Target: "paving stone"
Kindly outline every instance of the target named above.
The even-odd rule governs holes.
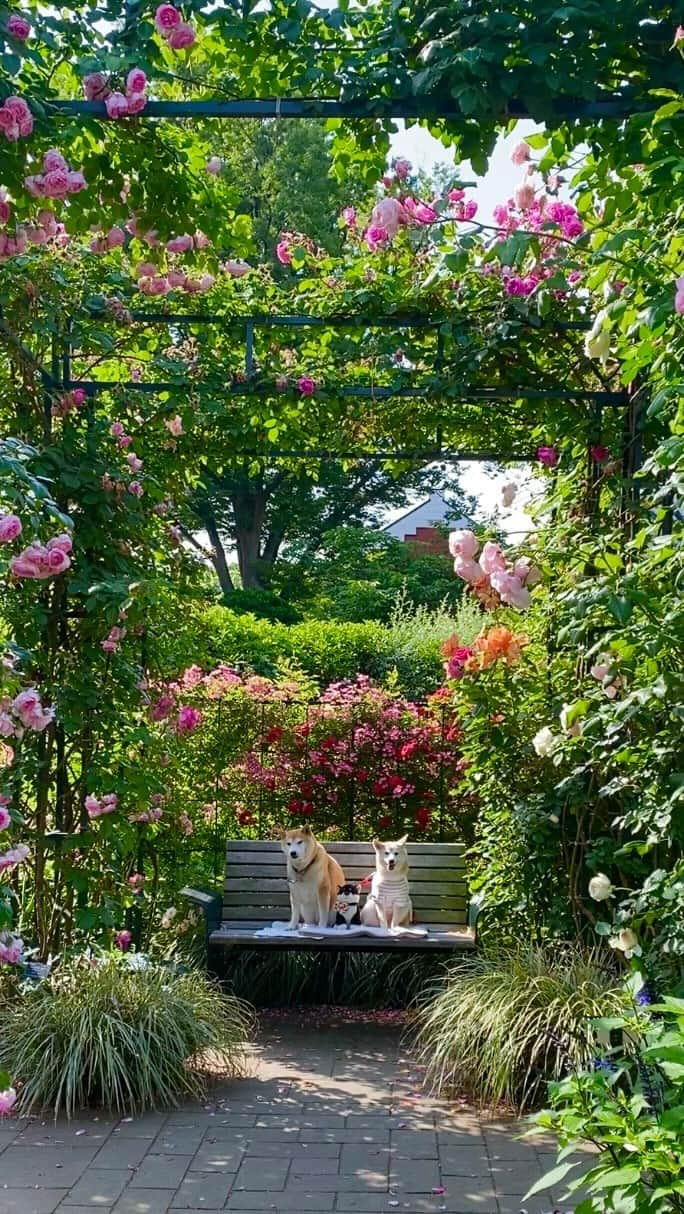
[[[100,1169],[92,1167],[88,1169],[75,1186],[70,1189],[68,1201],[74,1205],[106,1207],[114,1204],[133,1174],[130,1170]]]
[[[466,1177],[479,1176],[487,1176],[489,1171],[489,1161],[483,1145],[475,1144],[471,1146],[445,1147],[439,1147],[439,1160],[443,1174]]]
[[[390,1160],[390,1147],[378,1144],[367,1146],[359,1146],[355,1144],[346,1144],[341,1148],[340,1161],[340,1171],[349,1173],[359,1170],[381,1170],[388,1171]]]
[[[204,1127],[180,1127],[176,1129],[170,1129],[166,1126],[151,1144],[145,1143],[146,1149],[155,1154],[184,1155],[193,1156],[201,1145],[205,1134]]]
[[[233,1182],[233,1175],[225,1176],[218,1173],[203,1173],[195,1172],[187,1174],[177,1190],[171,1203],[171,1209],[223,1209]]]
[[[96,1148],[71,1148],[40,1146],[33,1149],[11,1145],[3,1153],[2,1158],[1,1181],[10,1188],[31,1188],[36,1185],[48,1188],[58,1188],[70,1189],[89,1165],[96,1152]]]
[[[113,1123],[102,1125],[92,1122],[79,1120],[70,1122],[57,1122],[53,1121],[29,1124],[14,1139],[15,1146],[58,1147],[65,1149],[92,1147],[94,1151],[107,1140],[112,1131]]]
[[[365,1172],[361,1171],[354,1173],[339,1173],[335,1175],[324,1175],[317,1177],[315,1184],[317,1191],[324,1192],[360,1191],[369,1193],[386,1192],[388,1187],[387,1171],[381,1169],[373,1170],[369,1169]],[[289,1177],[286,1191],[293,1191],[297,1189],[308,1188],[312,1184],[310,1175],[297,1175],[293,1168]]]
[[[310,1143],[328,1143],[332,1142],[343,1145],[348,1143],[361,1145],[376,1143],[389,1145],[390,1132],[388,1127],[375,1129],[371,1128],[351,1129],[346,1128],[339,1128],[302,1130],[299,1136],[300,1141]]]
[[[245,1158],[244,1150],[240,1144],[223,1143],[209,1144],[205,1142],[190,1162],[189,1166],[191,1171],[218,1172],[236,1172]]]
[[[389,1177],[389,1187],[405,1193],[430,1193],[433,1188],[442,1185],[439,1166],[437,1161],[421,1159],[396,1159],[393,1155]]]
[[[113,1208],[111,1214],[166,1214],[175,1191],[174,1189],[137,1191],[133,1192],[129,1188],[122,1196]]]
[[[405,1158],[414,1159],[426,1158],[431,1159],[437,1159],[437,1134],[433,1131],[420,1131],[398,1130],[391,1133],[391,1144],[393,1151]]]
[[[491,1162],[490,1169],[494,1184],[497,1192],[509,1194],[525,1194],[532,1184],[542,1177],[543,1171],[536,1161],[527,1161],[523,1163],[507,1160],[500,1160]]]
[[[165,1189],[175,1189],[181,1182],[190,1162],[187,1156],[162,1155],[148,1154],[137,1170],[131,1182],[131,1186],[136,1188]]]
[[[333,1209],[335,1197],[334,1193],[316,1193],[300,1191],[270,1194],[251,1192],[239,1192],[233,1191],[224,1209],[229,1211],[248,1210],[267,1211],[271,1214],[291,1211],[300,1214],[311,1211],[315,1214],[325,1214]]]
[[[290,1176],[295,1172],[297,1177],[335,1175],[340,1171],[340,1161],[338,1157],[314,1157],[301,1153],[296,1153],[291,1157]]]
[[[113,1132],[125,1137],[140,1137],[154,1139],[164,1126],[168,1118],[167,1114],[155,1112],[150,1112],[141,1116],[129,1119],[122,1119],[115,1127]]]
[[[247,1158],[241,1164],[236,1177],[234,1186],[236,1190],[255,1190],[263,1192],[269,1192],[284,1189],[290,1165],[289,1153],[286,1159],[276,1159],[264,1160]]]
[[[337,1143],[304,1143],[297,1141],[292,1142],[288,1140],[286,1144],[274,1142],[248,1144],[244,1156],[245,1160],[260,1159],[282,1159],[285,1154],[301,1157],[324,1159],[338,1159],[342,1147]]]
[[[498,1195],[498,1206],[499,1214],[521,1214],[522,1209],[528,1214],[548,1214],[552,1209],[555,1214],[559,1214],[563,1211],[572,1209],[575,1203],[573,1199],[572,1206],[566,1203],[559,1206],[557,1201],[549,1191],[522,1201],[520,1195]]]
[[[124,1138],[112,1137],[102,1146],[93,1159],[93,1166],[99,1168],[111,1168],[118,1169],[135,1168],[141,1163],[150,1146],[149,1140],[138,1138]]]
[[[5,1188],[0,1186],[0,1209],[3,1214],[51,1214],[58,1209],[67,1192],[67,1189]]]

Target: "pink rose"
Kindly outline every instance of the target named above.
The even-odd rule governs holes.
[[[69,173],[67,169],[63,168],[58,168],[45,173],[43,179],[44,192],[47,197],[56,198],[64,198],[69,191]]]
[[[182,270],[171,270],[167,275],[168,282],[171,289],[184,286],[187,280],[187,275]]]
[[[376,224],[371,224],[366,230],[364,237],[367,246],[371,252],[388,244],[391,238],[387,229]]]
[[[49,552],[56,549],[68,554],[73,550],[73,543],[70,535],[66,533],[62,533],[48,541],[47,548]],[[84,391],[78,388],[79,393]],[[78,402],[83,404],[83,401]],[[85,392],[83,396],[85,399]]]
[[[166,420],[165,424],[170,433],[175,437],[181,436],[184,432],[183,427],[182,420],[180,416],[177,415],[173,418]]]
[[[207,235],[201,231],[197,231],[194,236],[194,243],[196,248],[199,249],[207,248],[211,245],[211,241]]]
[[[599,464],[604,462],[609,459],[610,454],[609,449],[602,445],[598,444],[591,447],[590,451],[593,462]]]
[[[411,198],[407,198],[404,204],[404,210],[414,222],[423,225],[427,225],[433,223],[437,218],[437,212],[428,204],[422,201]]]
[[[65,552],[58,548],[54,548],[49,551],[47,564],[51,573],[56,576],[62,573],[68,569],[71,563],[69,558]]]
[[[104,74],[100,72],[95,72],[84,77],[83,82],[84,93],[87,100],[103,100],[108,94],[110,90],[108,86],[107,79]]]
[[[11,1112],[16,1102],[17,1096],[15,1089],[11,1087],[0,1092],[0,1116],[6,1116]]]
[[[135,278],[150,277],[154,277],[157,272],[157,267],[151,263],[143,263],[145,262],[136,264],[134,271]]]
[[[356,211],[354,207],[350,206],[343,209],[342,214],[342,218],[346,226],[352,229],[356,227],[357,217]]]
[[[522,141],[515,146],[511,154],[511,160],[513,164],[518,165],[526,163],[530,160],[530,148],[528,144]]]
[[[194,731],[201,724],[203,717],[200,711],[189,705],[185,705],[180,708],[176,721],[176,729],[178,733],[186,733]]]
[[[196,33],[193,27],[186,22],[182,22],[173,28],[166,39],[168,44],[171,49],[177,51],[189,48],[193,45],[196,39]]]
[[[311,376],[302,376],[297,382],[298,388],[302,396],[309,397],[315,394],[317,386],[316,382]]]
[[[31,31],[31,25],[26,19],[18,15],[14,14],[9,17],[6,27],[7,32],[13,37],[24,42],[29,36]]]
[[[499,544],[492,541],[487,541],[483,547],[479,560],[481,566],[484,571],[489,574],[506,570],[506,560],[503,552]]]
[[[6,543],[11,542],[19,536],[22,532],[22,524],[21,520],[17,515],[11,514],[0,516],[0,543]]]
[[[143,462],[133,451],[126,456],[126,461],[131,472],[139,472],[143,466]]]
[[[522,584],[528,587],[532,587],[541,581],[541,572],[526,556],[515,561],[513,571],[513,575],[520,580]]]
[[[399,158],[395,160],[393,165],[396,176],[399,180],[404,180],[412,173],[412,164],[406,158]]]
[[[559,458],[558,453],[554,446],[542,446],[537,449],[537,458],[540,463],[547,467],[552,468],[557,465]]]
[[[120,951],[125,952],[129,950],[131,946],[133,937],[131,931],[124,929],[115,934],[114,938],[114,942],[116,946]],[[167,8],[172,6],[161,6]]]
[[[162,4],[158,6],[155,15],[155,25],[159,33],[165,36],[180,24],[182,19],[179,11],[172,4]]]
[[[481,581],[486,576],[483,569],[477,561],[463,555],[459,554],[455,557],[454,566],[454,570],[459,577],[470,584],[475,584]]]
[[[11,817],[4,804],[0,808],[0,832],[5,830],[11,825]]]
[[[144,488],[139,482],[134,480],[129,483],[128,488],[128,492],[135,497],[139,499],[143,496],[144,492]]]
[[[44,550],[36,545],[32,545],[10,561],[10,570],[14,576],[32,579],[42,578],[45,574],[45,562],[43,556]]]
[[[514,191],[514,200],[519,210],[526,211],[531,207],[535,199],[535,192],[534,187],[530,182],[524,181],[517,186]]]
[[[166,244],[166,250],[171,253],[184,253],[193,249],[193,238],[189,235],[180,235],[169,240]]]
[[[128,115],[133,116],[143,111],[147,103],[147,99],[144,93],[132,93],[128,95]]]
[[[62,169],[67,170],[68,166],[66,161],[62,154],[57,149],[50,149],[44,154],[43,161],[43,168],[46,173]]]
[[[212,175],[220,175],[223,166],[223,162],[221,158],[217,156],[212,156],[206,164],[206,171]]]
[[[87,182],[82,171],[69,170],[68,175],[68,181],[67,190],[69,194],[75,194],[87,188]]]
[[[215,285],[215,277],[209,273],[205,273],[200,278],[199,283],[200,289],[203,293],[209,290]]]
[[[33,175],[24,178],[24,185],[27,191],[34,197],[45,197],[44,184],[44,178],[40,175]]]
[[[382,227],[391,238],[396,234],[400,225],[408,223],[407,211],[399,200],[393,197],[388,197],[381,200],[375,205],[371,214],[371,226]]]
[[[248,262],[237,259],[229,259],[221,264],[222,270],[230,276],[234,278],[239,278],[248,273],[251,268]]]
[[[7,195],[4,189],[0,188],[0,223],[4,224],[9,221],[11,214],[11,207],[7,200]]]
[[[147,78],[145,72],[138,68],[134,68],[127,74],[126,85],[126,94],[134,94],[143,93],[147,85]]]
[[[517,577],[504,571],[496,571],[491,574],[491,584],[493,588],[499,595],[503,602],[518,609],[525,609],[529,607],[531,600],[530,594]]]
[[[276,256],[279,262],[284,265],[290,265],[292,261],[292,257],[290,252],[289,245],[284,241],[280,241],[276,247]]]
[[[458,187],[449,190],[447,196],[450,203],[457,203],[462,201],[465,197],[465,189]]]
[[[117,91],[112,93],[105,99],[105,104],[107,115],[112,119],[118,119],[129,114],[129,105],[128,98],[122,93]]]
[[[115,225],[110,229],[106,235],[106,241],[109,248],[120,247],[124,245],[126,237],[125,232],[121,227]]]
[[[449,548],[450,554],[454,557],[460,556],[467,558],[473,558],[478,551],[480,546],[479,542],[473,531],[468,529],[460,529],[449,534]]]
[[[123,424],[120,422],[113,422],[110,426],[110,434],[113,436],[118,438],[122,436],[125,432]]]

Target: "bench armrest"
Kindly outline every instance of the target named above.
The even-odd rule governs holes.
[[[220,926],[222,910],[222,896],[214,891],[185,887],[180,891],[180,895],[193,904],[201,913],[205,922],[205,929],[207,941],[211,932]]]
[[[478,928],[478,920],[484,908],[484,896],[481,892],[472,896],[469,902],[467,910],[467,926],[474,931],[475,940],[477,940]]]

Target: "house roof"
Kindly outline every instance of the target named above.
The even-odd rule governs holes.
[[[434,491],[430,496],[411,508],[394,521],[383,526],[380,530],[399,539],[404,539],[407,535],[415,533],[417,527],[428,527],[435,524],[444,522],[451,513],[451,508],[440,491]],[[450,520],[450,525],[457,527],[471,527],[471,521],[465,518]]]

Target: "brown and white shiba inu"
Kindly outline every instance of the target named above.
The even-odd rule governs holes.
[[[408,881],[409,864],[406,845],[408,836],[404,836],[396,841],[384,842],[374,839],[373,844],[376,856],[376,870],[372,879],[371,892],[361,912],[362,922],[367,926],[387,928],[405,927],[411,924],[413,912]]]
[[[289,930],[296,930],[300,923],[321,927],[329,926],[333,917],[332,912],[339,888],[345,884],[344,873],[336,860],[329,856],[324,847],[314,836],[309,825],[285,831],[281,833],[281,847],[287,859],[287,870],[291,907],[291,918],[288,926]]]

